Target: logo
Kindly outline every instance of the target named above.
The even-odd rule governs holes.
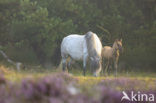
[[[146,101],[153,102],[154,100],[154,94],[148,94],[142,93],[139,91],[136,93],[133,91],[132,90],[129,96],[124,90],[122,93],[123,95],[121,99],[121,101],[125,100],[132,101]]]
[[[123,98],[122,96],[121,102],[124,98],[125,99],[130,101],[130,99],[125,91],[121,92],[123,93]]]

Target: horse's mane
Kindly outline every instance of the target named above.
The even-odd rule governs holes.
[[[94,33],[90,31],[85,34],[85,38],[87,46],[88,53],[89,57],[92,57],[97,55],[97,53],[95,49],[96,47],[95,46],[95,42]]]

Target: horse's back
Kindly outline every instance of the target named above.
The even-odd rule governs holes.
[[[104,46],[102,51],[102,55],[104,58],[108,58],[107,59],[112,57],[112,47],[108,46]]]
[[[72,58],[77,60],[82,59],[83,55],[83,47],[84,39],[84,35],[71,34],[73,35],[66,36],[63,40],[61,46],[61,54],[65,53],[71,56]]]

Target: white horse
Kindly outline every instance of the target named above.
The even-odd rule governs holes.
[[[114,42],[112,47],[108,46],[104,46],[102,52],[102,58],[103,56],[104,60],[107,60],[107,64],[105,70],[106,75],[107,73],[107,69],[109,68],[110,64],[111,63],[112,63],[115,69],[115,75],[117,75],[117,66],[120,54],[120,51],[121,53],[123,49],[122,46],[122,39],[119,40],[117,39],[116,38],[115,42]]]
[[[98,76],[99,72],[100,74],[101,68],[101,57],[102,49],[102,45],[100,40],[96,34],[92,32],[88,32],[84,35],[73,34],[63,38],[63,40],[61,44],[61,49],[62,63],[62,67],[63,71],[65,71],[67,59],[69,57],[74,60],[83,60],[83,73],[85,77],[86,71],[86,66],[88,58],[90,59],[90,64],[91,68],[95,70],[93,74],[94,76]]]

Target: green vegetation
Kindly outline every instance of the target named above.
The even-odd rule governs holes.
[[[0,49],[4,50],[13,60],[20,61],[26,64],[41,64],[45,66],[46,64],[50,63],[55,66],[59,65],[60,59],[60,44],[63,37],[72,33],[84,34],[88,31],[92,31],[98,34],[102,41],[103,45],[111,45],[116,38],[123,38],[124,53],[122,55],[120,59],[120,68],[123,69],[134,68],[133,71],[151,71],[155,71],[156,63],[155,65],[156,59],[156,11],[155,0],[0,0]],[[2,56],[0,56],[0,60],[4,60]]]

